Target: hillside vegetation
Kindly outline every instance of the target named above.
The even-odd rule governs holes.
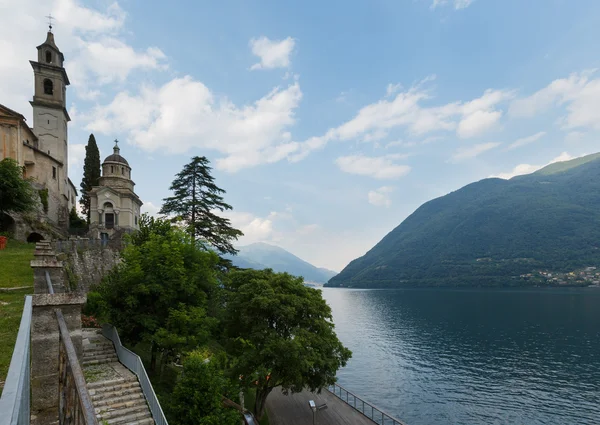
[[[362,257],[354,260],[338,275],[330,280],[326,286],[377,287],[392,287],[412,285],[510,285],[523,284],[513,276],[538,270],[569,271],[588,266],[600,266],[600,155],[596,154],[570,161],[551,165],[535,173],[507,180],[492,178],[473,183],[447,195],[425,203]]]

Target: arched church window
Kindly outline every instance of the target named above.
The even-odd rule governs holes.
[[[50,95],[54,94],[53,93],[53,84],[51,80],[49,79],[45,79],[43,84],[44,86],[44,93]]]
[[[52,61],[52,53],[50,51],[46,51],[45,54],[45,58],[47,63],[51,63]]]
[[[114,173],[114,166],[111,165],[111,173]]]
[[[124,167],[121,167],[121,168],[122,175],[126,174],[124,172]]]
[[[109,202],[105,202],[104,205],[104,209],[113,208],[113,204]]]

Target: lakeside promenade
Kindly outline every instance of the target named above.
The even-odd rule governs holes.
[[[317,406],[327,404],[327,409],[320,410],[316,414],[315,425],[375,425],[377,424],[350,406],[328,391],[324,390],[319,394],[306,391],[295,394],[284,395],[278,387],[272,391],[268,398],[266,407],[269,415],[269,420],[271,425],[313,425],[313,413],[309,406],[309,400],[313,400]]]

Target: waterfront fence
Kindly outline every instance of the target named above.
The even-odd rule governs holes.
[[[334,384],[326,388],[327,390],[336,396],[341,400],[355,409],[374,422],[379,425],[406,425],[405,423],[381,410],[338,384]]]

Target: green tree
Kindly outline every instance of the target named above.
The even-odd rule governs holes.
[[[89,193],[93,186],[98,186],[101,175],[101,166],[99,149],[98,149],[94,135],[90,134],[85,150],[86,150],[86,154],[84,162],[84,168],[82,181],[80,186],[81,188],[81,192],[80,203],[82,207],[82,211],[88,223],[90,222],[90,200]]]
[[[101,294],[104,317],[117,327],[124,340],[132,343],[145,342],[150,344],[152,348],[151,370],[156,370],[156,359],[159,351],[163,353],[163,364],[174,355],[193,349],[202,344],[209,338],[211,331],[216,325],[216,319],[207,316],[208,300],[217,289],[216,268],[218,257],[214,252],[198,250],[189,240],[188,236],[182,231],[171,226],[167,232],[157,233],[150,232],[147,238],[138,245],[131,243],[122,251],[122,263],[110,272],[97,290]]]
[[[190,234],[194,240],[198,238],[203,242],[223,253],[235,254],[237,250],[233,247],[232,243],[244,234],[240,231],[232,227],[229,219],[217,215],[215,211],[222,212],[233,208],[225,202],[221,195],[226,192],[215,184],[208,158],[195,156],[190,163],[186,164],[181,172],[177,174],[169,189],[174,192],[174,196],[163,199],[163,205],[160,211],[161,214],[170,214],[186,223]]]
[[[69,215],[69,227],[73,229],[83,229],[87,227],[87,225],[86,220],[80,217],[77,212],[75,207],[72,207],[72,208]]]
[[[23,168],[14,160],[10,158],[5,158],[0,163],[0,216],[4,213],[21,213],[31,211],[35,209],[37,195],[30,182],[23,177]]]
[[[238,425],[241,420],[241,415],[237,410],[223,406],[222,397],[233,390],[230,383],[224,376],[222,371],[211,361],[207,361],[201,352],[192,352],[184,362],[183,372],[174,389],[171,405],[172,421],[176,425]]]
[[[271,270],[247,270],[228,272],[226,281],[227,297],[225,317],[222,325],[227,353],[233,357],[232,366],[233,376],[242,375],[245,388],[256,387],[256,395],[254,411],[258,420],[263,416],[266,400],[273,388],[281,386],[284,391],[299,392],[306,388],[316,391],[335,382],[337,370],[345,365],[352,354],[336,337],[330,308],[322,297],[320,291],[304,286],[302,277],[295,277],[285,273],[276,273]]]

